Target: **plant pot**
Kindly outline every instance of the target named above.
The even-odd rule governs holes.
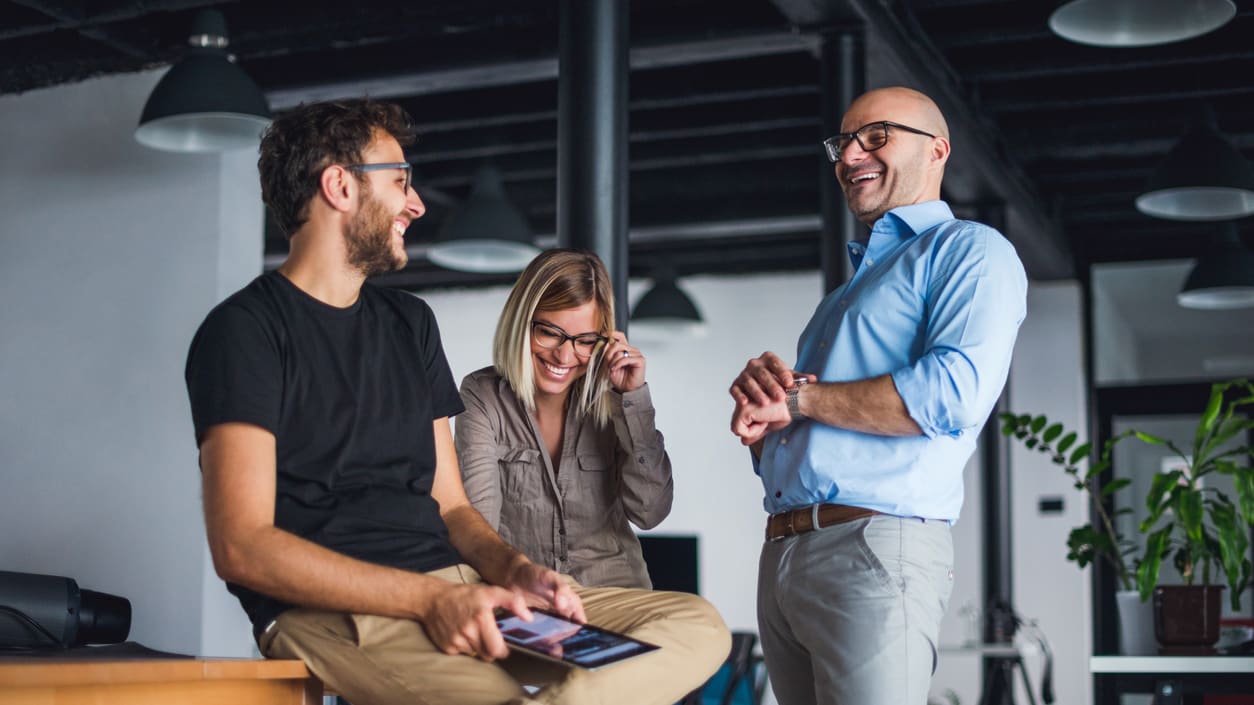
[[[1124,655],[1155,655],[1158,651],[1158,644],[1155,638],[1153,604],[1149,601],[1141,601],[1139,592],[1135,590],[1116,591],[1116,600],[1120,629],[1120,653]]]
[[[1214,653],[1213,645],[1219,638],[1219,621],[1222,608],[1222,592],[1225,586],[1215,585],[1193,586],[1173,586],[1156,586],[1152,598],[1155,635],[1162,654],[1185,654]]]

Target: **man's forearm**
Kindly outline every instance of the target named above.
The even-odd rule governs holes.
[[[528,560],[524,555],[506,543],[471,505],[466,504],[444,512],[443,518],[448,528],[450,541],[464,560],[483,576],[486,582],[496,585],[506,585],[513,569],[520,563]]]
[[[922,435],[922,429],[910,416],[889,374],[877,377],[849,382],[817,383],[802,385],[798,395],[798,408],[803,415],[825,425],[876,435],[891,436]]]
[[[438,580],[418,573],[361,561],[331,550],[278,528],[272,526],[261,528],[228,544],[220,542],[213,552],[216,568],[222,578],[294,605],[339,611],[415,619],[428,603],[431,595],[441,587]]]

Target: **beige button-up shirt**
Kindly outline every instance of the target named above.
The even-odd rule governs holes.
[[[490,366],[466,376],[460,389],[466,411],[455,418],[455,441],[465,488],[471,502],[506,541],[536,562],[571,576],[586,586],[651,587],[639,543],[628,521],[643,529],[653,528],[669,514],[673,497],[672,467],[654,420],[654,410],[647,386],[624,394],[612,392],[611,424],[600,428],[592,418],[575,419],[573,410],[568,413],[558,469],[554,467],[532,415],[525,408],[504,379]]]

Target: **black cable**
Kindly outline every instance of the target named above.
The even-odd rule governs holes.
[[[26,625],[49,641],[51,646],[64,649],[70,645],[64,643],[50,632],[41,624],[20,610],[0,604],[0,612],[14,616]],[[32,650],[39,647],[11,645],[0,645],[0,650],[9,651],[21,651]]]

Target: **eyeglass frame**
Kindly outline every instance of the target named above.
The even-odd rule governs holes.
[[[544,321],[532,320],[531,324],[532,334],[531,339],[540,347],[547,350],[558,350],[568,342],[572,343],[572,350],[578,359],[590,359],[595,352],[595,346],[606,344],[610,338],[596,333],[584,333],[577,335],[570,335],[560,327]],[[560,335],[563,339],[558,344],[550,348],[545,346],[536,339],[534,331],[537,326],[541,326],[545,328],[550,329]],[[590,352],[585,356],[580,354],[576,339],[590,336],[594,337],[597,341],[592,352]]]
[[[404,190],[407,194],[412,185],[412,177],[413,173],[412,164],[408,162],[391,162],[389,163],[371,163],[349,164],[341,165],[346,169],[363,173],[393,169],[399,169],[404,171],[405,175]]]
[[[824,140],[823,144],[830,162],[835,163],[839,162],[842,150],[848,147],[848,141],[843,148],[839,146],[838,141],[845,138],[851,141],[856,140],[864,152],[874,152],[888,144],[891,134],[888,129],[890,127],[933,138],[938,136],[916,128],[886,120],[869,122],[851,132],[838,133]],[[878,126],[884,130],[885,138],[884,143],[869,149],[862,140],[859,133],[872,126]]]

